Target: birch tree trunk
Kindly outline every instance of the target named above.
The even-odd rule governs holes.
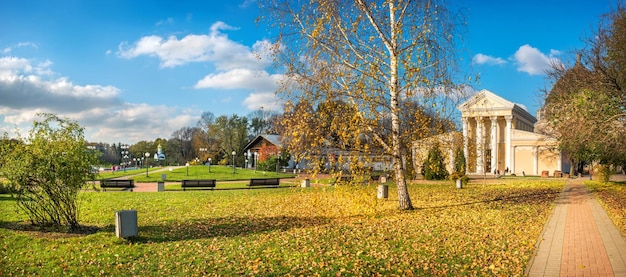
[[[265,0],[258,3],[270,13],[262,18],[269,22],[272,31],[278,30],[277,42],[271,47],[276,63],[285,76],[278,94],[286,100],[285,125],[285,142],[293,152],[306,153],[305,159],[314,164],[315,170],[328,170],[338,175],[347,170],[352,174],[369,172],[376,154],[382,160],[390,158],[393,162],[393,173],[398,191],[399,209],[413,209],[406,182],[407,169],[404,160],[413,161],[405,156],[413,141],[434,135],[444,130],[450,131],[454,127],[442,128],[434,127],[442,125],[452,126],[452,121],[445,118],[463,98],[455,80],[457,72],[455,43],[461,40],[456,34],[464,19],[454,17],[445,4],[438,0],[409,1],[337,0],[314,0],[301,3],[297,1]]]

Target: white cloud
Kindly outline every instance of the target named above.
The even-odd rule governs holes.
[[[544,54],[538,49],[527,44],[522,46],[518,49],[514,55],[514,59],[518,65],[517,70],[521,72],[525,72],[531,75],[539,75],[544,74],[554,63],[561,64],[560,60],[556,57],[561,53],[556,50],[551,50],[549,55]]]
[[[119,97],[121,90],[113,86],[99,85],[81,85],[75,84],[66,77],[54,78],[55,73],[49,68],[53,62],[47,61],[36,63],[28,59],[17,57],[0,57],[0,130],[14,136],[15,127],[19,128],[22,134],[26,134],[31,127],[31,123],[37,118],[36,113],[54,113],[75,120],[85,128],[86,138],[91,141],[114,142],[124,142],[131,143],[141,140],[151,140],[159,137],[168,138],[172,132],[183,126],[192,126],[197,120],[201,111],[191,110],[181,111],[177,108],[144,104],[125,103]]]
[[[274,44],[267,40],[256,41],[252,46],[247,46],[230,39],[223,31],[233,30],[240,30],[223,22],[216,22],[209,28],[209,34],[190,34],[180,38],[172,36],[166,38],[156,35],[146,36],[131,44],[124,42],[120,44],[117,54],[122,58],[130,59],[142,56],[157,57],[160,61],[161,68],[181,66],[190,63],[204,62],[213,64],[216,70],[197,81],[193,88],[198,89],[212,88],[220,89],[245,89],[253,91],[242,105],[249,107],[259,106],[250,101],[266,94],[259,92],[275,91],[283,76],[279,74],[271,74],[264,70],[271,63],[273,50],[279,50],[284,46]]]
[[[86,131],[91,133],[90,139],[94,141],[119,142],[124,142],[133,143],[142,140],[152,140],[158,138],[169,138],[174,131],[179,129],[183,126],[193,126],[199,118],[200,111],[193,110],[181,111],[173,107],[169,107],[161,105],[157,106],[145,104],[134,104],[128,103],[115,109],[99,109],[91,111],[87,114],[83,114],[77,115],[81,122],[87,125]]]
[[[506,62],[504,59],[487,55],[480,53],[475,55],[472,59],[472,63],[477,64],[483,64],[494,65],[505,64]]]
[[[237,42],[230,40],[221,30],[237,30],[238,28],[233,27],[223,22],[216,22],[210,28],[210,33],[207,35],[197,35],[191,34],[179,39],[173,35],[167,38],[154,35],[142,37],[131,46],[126,41],[119,45],[118,55],[123,58],[129,59],[144,55],[148,56],[157,57],[161,60],[161,67],[173,67],[195,62],[213,62],[219,70],[227,70],[237,68],[251,68],[258,69],[263,67],[267,62],[259,59],[260,53],[256,53],[248,47]],[[266,42],[256,42],[260,45],[266,45]]]
[[[277,74],[271,75],[265,71],[254,71],[246,69],[235,69],[215,74],[210,74],[206,76],[201,80],[193,87],[197,89],[206,88],[239,89],[237,88],[251,89],[257,91],[274,91],[277,87],[282,77],[282,75]]]
[[[281,110],[283,106],[283,101],[277,97],[274,93],[268,92],[263,93],[251,93],[242,103],[250,110],[257,110],[261,108],[268,110]]]
[[[5,54],[6,54],[10,53],[13,49],[17,48],[26,47],[32,47],[36,49],[38,48],[37,45],[31,42],[21,42],[14,45],[7,47],[6,47],[0,51],[0,53]]]
[[[33,66],[31,61],[23,58],[11,57],[0,57],[0,100],[0,107],[9,107],[15,109],[25,109],[42,108],[51,112],[77,111],[92,108],[98,106],[104,106],[115,105],[119,103],[119,89],[111,86],[89,85],[82,86],[74,84],[65,78],[49,79],[45,77],[55,74],[48,68],[52,64],[49,60]]]

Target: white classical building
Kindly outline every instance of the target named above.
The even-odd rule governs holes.
[[[556,148],[557,142],[541,134],[535,132],[535,126],[537,119],[533,116],[522,106],[511,102],[487,90],[482,90],[458,107],[462,115],[463,133],[463,144],[465,156],[468,166],[468,173],[476,174],[489,173],[506,173],[520,175],[539,175],[544,171],[548,171],[551,175],[555,170],[569,172],[569,164]]]

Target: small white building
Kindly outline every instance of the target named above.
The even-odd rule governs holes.
[[[547,171],[551,174],[555,171],[569,172],[569,163],[557,148],[557,141],[535,132],[535,124],[538,120],[533,116],[522,106],[511,102],[487,90],[482,90],[458,107],[462,114],[464,152],[468,167],[468,173],[505,173],[520,175],[540,175],[543,171]]]
[[[487,90],[483,90],[478,93],[457,107],[461,111],[463,129],[461,134],[453,132],[417,141],[413,144],[413,157],[418,173],[421,168],[429,148],[437,141],[446,157],[446,164],[450,173],[453,169],[454,159],[453,150],[462,144],[466,161],[468,174],[495,174],[540,175],[544,171],[548,171],[551,176],[556,171],[569,172],[569,163],[557,148],[557,141],[539,133],[535,132],[535,124],[539,121],[522,106],[511,102]]]

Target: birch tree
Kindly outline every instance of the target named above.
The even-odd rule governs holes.
[[[456,46],[461,40],[457,35],[465,23],[462,14],[451,12],[443,1],[433,0],[400,0],[378,1],[356,0],[352,1],[331,0],[292,1],[268,0],[260,4],[267,12],[262,18],[269,22],[273,31],[278,30],[278,39],[273,50],[277,64],[284,72],[286,79],[278,93],[286,99],[287,113],[292,115],[300,102],[310,103],[311,108],[328,101],[340,101],[353,108],[342,111],[342,118],[333,122],[332,126],[343,140],[352,142],[352,147],[364,151],[379,147],[393,162],[393,176],[396,182],[400,209],[413,209],[407,188],[405,174],[407,163],[408,146],[402,138],[412,131],[402,128],[409,125],[401,124],[402,101],[408,98],[440,114],[446,114],[451,105],[445,103],[456,90],[457,63]],[[291,146],[312,141],[310,136],[318,133],[307,124],[316,115],[310,110],[301,112],[296,116],[303,124],[293,119],[288,127]],[[345,157],[352,165],[359,164],[362,160]]]

